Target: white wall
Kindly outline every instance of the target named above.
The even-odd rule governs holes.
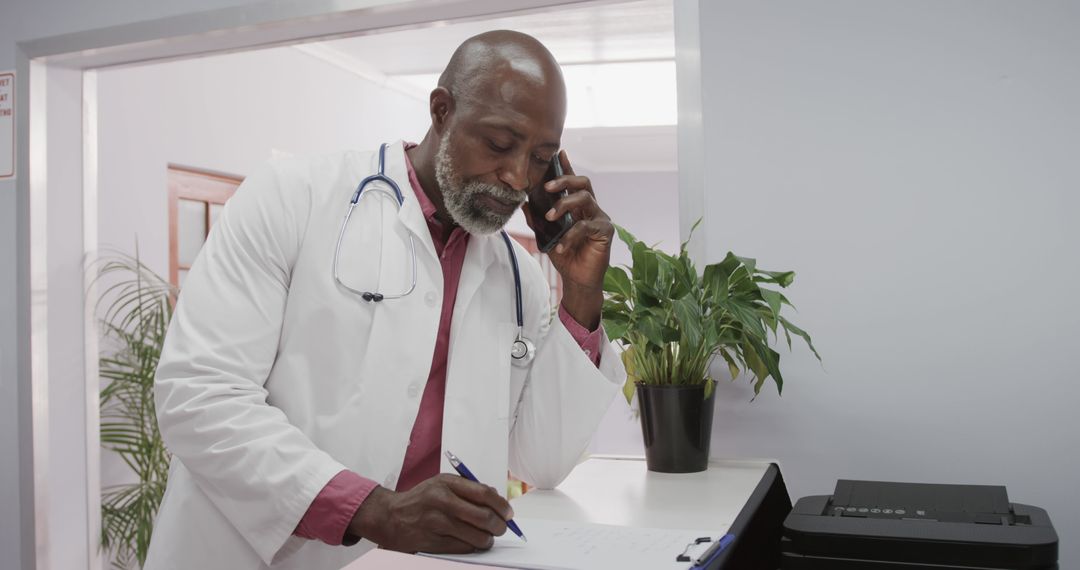
[[[426,102],[401,95],[289,47],[100,71],[98,77],[99,111],[99,243],[133,253],[136,236],[142,258],[163,277],[168,275],[167,166],[169,162],[246,176],[271,157],[272,149],[299,155],[312,155],[348,149],[374,150],[381,142],[402,139],[420,141],[429,125]]]
[[[704,200],[711,236],[706,255],[716,261],[727,249],[758,258],[763,267],[798,271],[789,295],[801,312],[794,317],[814,335],[824,359],[824,371],[802,346],[782,358],[787,385],[782,398],[770,387],[752,404],[749,384],[720,385],[713,454],[779,458],[793,497],[830,493],[837,477],[1007,485],[1011,500],[1047,507],[1061,538],[1061,568],[1080,566],[1080,497],[1074,488],[1080,474],[1079,379],[1075,348],[1080,336],[1079,188],[1080,184],[1080,3],[1065,1],[1023,2],[1002,0],[865,2],[857,0],[795,1],[729,0],[699,3],[707,191]]]
[[[29,376],[29,354],[19,352],[20,343],[29,337],[27,297],[20,297],[20,289],[28,295],[29,275],[18,268],[20,257],[18,235],[22,214],[14,180],[2,180],[0,184],[0,267],[6,268],[0,274],[0,392],[0,417],[5,418],[0,437],[0,496],[0,556],[8,566],[30,568],[35,537],[30,528],[23,528],[25,508],[32,512],[30,470],[28,434],[30,411],[25,405],[29,397],[20,391],[19,378]],[[123,0],[106,0],[90,3],[72,0],[5,0],[0,7],[0,70],[15,69],[17,54],[16,42],[179,14],[254,3],[247,0],[194,0],[184,3],[148,3]],[[27,77],[17,77],[19,83],[25,82]]]

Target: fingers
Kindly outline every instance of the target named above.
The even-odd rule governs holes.
[[[480,550],[490,549],[490,545],[483,547],[479,547],[453,536],[439,536],[437,540],[433,541],[430,545],[422,549],[425,552],[436,554],[470,554]]]
[[[568,158],[567,154],[565,150],[560,150],[559,154],[560,164],[564,173],[565,174],[574,175],[575,172]]]
[[[488,538],[492,536],[500,536],[506,532],[506,521],[499,512],[486,505],[475,504],[465,499],[458,497],[449,507],[449,514],[456,519],[463,522]],[[463,540],[471,537],[462,536]]]
[[[448,487],[458,496],[475,505],[488,508],[505,521],[513,517],[513,512],[508,501],[504,498],[492,487],[449,474],[445,474],[439,477],[444,477]]]
[[[595,219],[581,221],[574,224],[560,240],[554,251],[558,255],[568,252],[577,251],[591,243],[599,244],[603,249],[609,245],[614,235],[614,227],[608,219]]]
[[[492,534],[468,524],[463,524],[460,520],[456,520],[452,515],[448,517],[446,513],[432,513],[433,518],[437,517],[438,521],[432,521],[430,526],[437,534],[446,539],[454,539],[446,541],[445,547],[450,548],[459,547],[452,541],[457,541],[467,546],[466,552],[489,549],[493,544],[494,539]]]
[[[593,193],[590,178],[576,175],[574,170],[570,163],[565,150],[560,150],[559,157],[563,172],[563,176],[545,183],[544,187],[545,191],[555,193],[565,190],[571,194],[582,191]]]
[[[552,193],[557,193],[564,190],[572,194],[581,191],[592,193],[591,182],[589,178],[584,176],[570,175],[564,175],[564,176],[548,181],[544,186],[545,191]]]
[[[574,220],[587,220],[595,218],[608,219],[608,215],[601,210],[594,196],[591,192],[579,192],[567,195],[554,204],[552,208],[545,214],[546,220],[553,221],[559,219],[566,213],[570,213]]]

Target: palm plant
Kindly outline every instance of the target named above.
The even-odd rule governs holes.
[[[155,517],[165,490],[170,457],[158,430],[153,395],[154,376],[177,291],[174,287],[143,264],[138,258],[118,253],[100,260],[97,279],[110,282],[101,295],[98,305],[108,302],[102,318],[104,348],[99,361],[100,375],[109,382],[100,392],[100,439],[103,447],[118,454],[138,477],[138,482],[111,486],[103,489],[101,547],[110,554],[115,568],[131,568],[136,562],[140,568],[145,562]]]

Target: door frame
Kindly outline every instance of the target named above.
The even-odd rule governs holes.
[[[86,421],[84,442],[85,472],[73,475],[86,480],[67,481],[86,502],[85,541],[89,569],[100,570],[101,562],[97,546],[100,533],[100,452],[98,406],[97,334],[92,299],[96,298],[91,272],[83,270],[95,261],[97,242],[97,116],[96,68],[154,61],[164,61],[398,29],[556,9],[567,5],[617,3],[621,0],[285,0],[193,13],[16,43],[16,261],[16,350],[22,570],[51,568],[48,505],[51,481],[49,468],[50,368],[61,355],[82,354],[82,375],[54,375],[53,381],[68,383],[83,401]],[[672,0],[675,12],[680,200],[680,234],[685,238],[704,202],[700,29],[697,16],[701,0]],[[62,212],[81,206],[81,234],[75,240]],[[50,298],[53,306],[82,306],[85,310],[49,314]]]

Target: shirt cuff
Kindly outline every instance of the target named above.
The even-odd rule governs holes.
[[[582,349],[587,357],[597,366],[599,366],[601,354],[600,345],[604,335],[602,325],[598,325],[595,330],[590,331],[583,325],[579,323],[564,308],[560,303],[559,312],[559,317],[564,326]]]
[[[316,539],[333,546],[343,545],[350,546],[358,541],[359,537],[344,537],[348,527],[360,505],[379,484],[348,470],[343,470],[333,477],[320,492],[312,502],[293,534],[306,539]]]

